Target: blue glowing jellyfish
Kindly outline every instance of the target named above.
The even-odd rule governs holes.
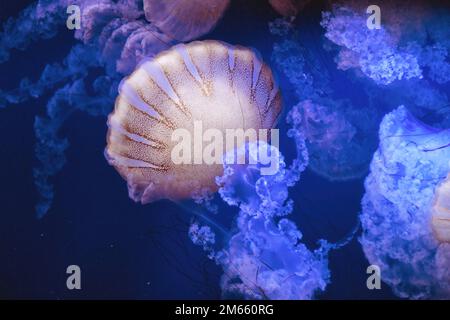
[[[422,78],[422,71],[418,63],[416,55],[411,53],[405,48],[399,48],[394,45],[395,41],[391,37],[388,31],[383,27],[379,29],[369,29],[366,25],[367,17],[364,12],[356,13],[350,8],[343,6],[334,6],[333,11],[324,13],[321,24],[326,30],[325,36],[339,46],[343,47],[338,56],[337,61],[339,69],[346,70],[352,68],[359,67],[363,74],[372,79],[377,83],[387,85],[396,80],[415,78]]]
[[[426,77],[439,84],[447,83],[450,79],[450,64],[448,60],[450,45],[449,17],[450,13],[448,9],[432,10],[424,4],[395,1],[391,3],[384,3],[380,6],[381,20],[379,28],[367,28],[367,22],[368,16],[366,12],[369,2],[365,1],[359,2],[350,1],[342,4],[335,4],[331,11],[324,12],[321,24],[326,30],[325,37],[337,47],[336,63],[340,70],[354,70],[381,85],[389,85],[395,81]]]
[[[426,123],[439,128],[447,128],[450,123],[450,108],[448,85],[449,65],[448,24],[450,14],[447,9],[438,12],[412,7],[407,11],[402,3],[382,5],[383,23],[380,29],[369,29],[366,24],[367,16],[365,3],[348,2],[333,4],[331,11],[324,11],[321,23],[324,40],[321,47],[316,45],[317,39],[311,39],[309,34],[312,27],[294,19],[277,19],[269,24],[270,32],[279,39],[274,44],[272,58],[276,68],[284,75],[282,85],[284,92],[292,92],[293,105],[303,117],[301,129],[306,139],[310,157],[309,168],[326,179],[338,181],[361,178],[368,172],[371,156],[376,148],[379,123],[385,114],[402,104],[407,104],[413,115]],[[330,54],[336,56],[337,69],[331,68],[325,58]],[[359,89],[350,95],[342,95],[350,87]]]
[[[330,180],[347,180],[361,177],[366,174],[371,155],[376,147],[376,130],[378,123],[382,118],[383,110],[367,103],[362,105],[360,101],[356,102],[343,98],[332,86],[336,73],[329,69],[319,57],[324,53],[314,51],[301,44],[295,23],[285,19],[276,19],[270,26],[271,32],[279,37],[280,41],[275,43],[272,56],[276,66],[286,77],[288,81],[287,86],[292,88],[294,96],[293,100],[296,101],[293,112],[297,113],[301,123],[299,129],[305,137],[310,156],[309,169]]]
[[[206,129],[217,130],[221,137],[222,128],[260,128],[271,129],[275,125],[281,110],[281,97],[270,70],[252,51],[243,47],[236,47],[217,41],[199,41],[184,45],[177,45],[143,64],[122,84],[114,112],[109,118],[108,144],[106,154],[108,160],[128,182],[130,198],[145,204],[165,197],[182,205],[181,200],[191,197],[193,192],[197,194],[196,202],[211,210],[210,193],[218,189],[221,198],[230,206],[236,206],[239,210],[234,227],[227,229],[209,212],[195,212],[189,235],[194,243],[202,247],[214,261],[222,267],[224,272],[221,283],[223,295],[257,299],[311,299],[324,290],[329,280],[328,251],[340,247],[321,240],[314,252],[300,242],[302,235],[293,222],[284,217],[293,211],[293,201],[289,199],[288,188],[294,186],[307,166],[308,158],[304,137],[299,129],[300,119],[298,113],[290,113],[287,120],[292,127],[287,134],[294,139],[297,155],[289,168],[285,166],[284,158],[277,148],[260,139],[238,144],[226,149],[218,171],[215,163],[173,163],[174,141],[170,139],[175,128],[183,128],[191,138],[192,124],[200,120]],[[202,189],[208,189],[205,198],[198,193]],[[215,116],[208,113],[213,107],[217,111]],[[244,117],[239,110],[247,110]],[[236,159],[247,159],[243,164]],[[217,182],[216,189],[210,186]]]

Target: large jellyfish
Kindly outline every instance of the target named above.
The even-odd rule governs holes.
[[[44,69],[36,82],[24,77],[17,88],[9,90],[0,90],[0,108],[38,98],[54,92],[46,107],[47,115],[36,117],[35,125],[36,143],[36,157],[40,163],[34,170],[35,184],[41,196],[36,206],[36,213],[39,218],[47,213],[51,206],[54,194],[51,178],[61,170],[65,162],[65,152],[69,146],[69,140],[61,136],[60,130],[68,118],[77,111],[82,111],[92,115],[106,116],[110,111],[121,79],[132,71],[145,58],[151,57],[179,42],[179,38],[174,36],[159,23],[163,23],[165,13],[151,6],[144,7],[143,0],[80,0],[72,1],[62,0],[56,1],[40,0],[23,10],[17,18],[11,18],[4,24],[0,37],[0,64],[14,58],[15,49],[25,50],[39,40],[50,39],[63,32],[73,32],[65,29],[68,17],[67,10],[70,5],[79,6],[81,15],[81,28],[74,31],[75,44],[61,63],[50,63]],[[172,1],[184,6],[182,19],[170,22],[182,28],[196,26],[195,34],[190,34],[190,38],[200,36],[214,27],[216,21],[212,23],[209,16],[191,7],[187,1]],[[217,20],[221,13],[217,13]]]
[[[448,199],[447,182],[443,182],[450,172],[450,130],[434,129],[416,120],[406,108],[401,106],[384,117],[379,132],[380,145],[373,157],[370,173],[365,182],[366,193],[363,197],[361,219],[363,231],[360,241],[366,256],[370,263],[380,266],[382,280],[389,285],[398,296],[412,299],[433,298],[450,298],[450,246],[446,239],[448,212],[445,216]]]
[[[450,111],[449,93],[446,79],[450,73],[448,59],[448,24],[449,10],[420,10],[421,6],[398,3],[381,4],[382,28],[371,30],[365,25],[368,18],[366,2],[342,1],[334,4],[331,10],[323,12],[321,22],[322,30],[316,30],[307,21],[308,17],[300,13],[297,19],[278,19],[270,23],[270,31],[279,39],[274,45],[272,58],[276,66],[284,76],[283,90],[287,96],[291,91],[298,111],[304,115],[302,129],[307,141],[310,157],[309,169],[330,180],[345,180],[361,178],[367,173],[371,157],[377,146],[377,133],[380,122],[384,115],[399,105],[407,104],[414,115],[424,122],[439,128],[449,127]],[[336,53],[337,70],[327,60]],[[322,34],[324,42],[317,46],[317,38],[309,34]],[[343,95],[349,88],[359,88],[350,95]]]
[[[252,50],[242,47],[236,47],[217,41],[202,41],[178,45],[160,54],[150,61],[144,63],[128,78],[121,85],[115,108],[109,119],[108,145],[105,151],[108,159],[128,182],[130,197],[139,202],[146,203],[163,198],[174,199],[188,198],[205,191],[215,191],[214,177],[222,174],[221,158],[224,152],[235,147],[234,139],[232,144],[224,140],[228,135],[229,130],[240,129],[243,134],[248,130],[271,129],[275,124],[281,111],[281,95],[273,79],[271,71]],[[204,153],[209,151],[218,160],[211,163],[203,161]],[[204,137],[209,131],[208,143],[203,152]],[[177,149],[180,143],[186,145],[192,151]],[[219,142],[220,150],[206,148]],[[183,158],[181,162],[175,161],[173,152]],[[259,137],[250,135],[247,138],[253,141]],[[176,132],[184,133],[180,137]]]

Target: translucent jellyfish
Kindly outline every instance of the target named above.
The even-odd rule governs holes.
[[[366,25],[367,13],[363,3],[356,1],[356,5],[335,5],[332,11],[323,15],[322,24],[325,28],[324,44],[318,45],[315,37],[311,37],[309,33],[324,32],[319,26],[316,31],[312,25],[301,20],[277,19],[269,24],[270,32],[278,38],[274,45],[272,57],[275,67],[285,76],[280,83],[287,98],[291,101],[303,124],[300,129],[306,137],[310,157],[309,168],[326,179],[337,181],[362,178],[367,174],[371,158],[378,145],[377,134],[380,122],[384,115],[401,104],[407,104],[413,114],[424,122],[439,128],[447,128],[450,123],[450,106],[447,87],[438,85],[437,78],[429,73],[429,68],[425,66],[422,53],[426,51],[436,53],[436,69],[447,70],[444,50],[436,50],[448,42],[441,34],[447,34],[445,20],[449,13],[419,14],[415,15],[406,11],[411,20],[396,16],[399,9],[391,10],[382,6],[383,17],[394,27],[378,30],[369,30]],[[406,51],[401,51],[404,43],[410,43],[414,39],[414,32],[419,29],[422,39],[423,28],[434,34],[432,47],[421,39],[414,48],[408,45]],[[409,60],[401,58],[405,52],[418,63],[423,77],[408,77],[419,69],[407,64]],[[337,49],[338,53],[336,60],[338,64],[338,70],[330,66],[326,57]],[[361,52],[369,59],[362,59],[367,68],[367,75],[362,72],[359,58],[355,51]],[[358,88],[347,95],[349,87]],[[437,16],[441,18],[433,22],[431,18]],[[345,72],[341,70],[352,70],[355,72]],[[413,9],[414,14],[421,11]],[[395,54],[400,57],[396,62]],[[446,77],[440,76],[441,82]],[[383,80],[389,79],[384,85]],[[392,63],[386,63],[390,58]]]
[[[261,141],[247,144],[233,152],[226,153],[223,176],[217,178],[220,196],[228,205],[239,207],[239,212],[233,227],[229,230],[195,223],[191,226],[190,235],[192,241],[208,252],[208,256],[223,268],[224,272],[221,282],[223,295],[227,298],[265,299],[314,299],[325,290],[330,280],[330,272],[328,268],[328,254],[330,250],[338,249],[352,239],[356,230],[347,238],[336,244],[330,244],[323,240],[319,241],[315,250],[308,249],[302,242],[302,234],[293,222],[286,218],[293,210],[293,200],[289,198],[289,188],[295,186],[308,163],[308,155],[304,137],[299,129],[300,124],[299,119],[295,114],[289,114],[287,120],[291,127],[287,135],[295,140],[297,154],[291,165],[287,167],[283,156],[277,148]],[[240,165],[228,160],[234,158],[235,153],[256,160],[269,156],[276,161],[275,170],[272,175],[263,175],[262,171],[267,165],[260,161],[249,161],[250,164]]]
[[[356,14],[352,10],[345,7],[336,7],[333,13],[326,12],[323,16],[322,25],[327,31],[325,36],[338,45],[342,46],[347,49],[340,51],[338,67],[344,70],[355,67],[360,67],[363,73],[378,83],[387,85],[395,80],[408,79],[415,77],[419,78],[422,77],[422,71],[419,66],[416,56],[409,53],[405,50],[400,51],[393,45],[388,33],[384,28],[374,31],[366,27],[367,18],[364,13]]]
[[[51,178],[63,168],[65,161],[65,152],[71,143],[61,135],[60,129],[71,115],[78,111],[86,112],[91,115],[106,116],[111,110],[119,84],[124,75],[129,75],[143,59],[151,57],[179,42],[150,22],[145,17],[151,13],[144,11],[142,0],[80,0],[74,1],[60,0],[56,1],[40,0],[24,9],[16,18],[9,18],[0,32],[0,63],[8,62],[19,63],[11,53],[15,50],[25,50],[37,41],[55,37],[60,31],[73,32],[76,42],[60,63],[48,63],[37,80],[31,80],[33,75],[28,75],[21,80],[17,87],[9,90],[0,89],[0,108],[50,95],[46,108],[47,115],[35,117],[35,134],[37,138],[36,154],[39,164],[34,170],[35,183],[40,195],[36,209],[37,217],[43,217],[50,208],[54,194]],[[69,5],[79,5],[81,12],[81,28],[73,31],[68,31],[65,27],[68,18],[67,9]],[[184,13],[177,24],[185,24],[184,28],[196,25],[201,26],[201,17]],[[210,29],[214,26],[208,22],[211,16],[203,16]],[[198,36],[208,29],[197,29]],[[189,17],[197,19],[191,21]]]
[[[188,41],[207,33],[213,28],[222,16],[229,4],[229,0],[211,0],[207,1],[197,0],[171,0],[167,1],[153,0],[144,0],[144,8],[146,19],[154,24],[166,35],[176,40],[183,41]]]
[[[437,130],[422,123],[413,117],[405,107],[401,106],[384,117],[379,130],[380,145],[373,157],[370,173],[365,182],[366,192],[362,201],[362,212],[360,217],[363,229],[363,233],[360,240],[365,254],[370,263],[381,267],[382,280],[389,285],[398,296],[412,299],[435,298],[450,298],[450,245],[441,238],[444,234],[432,231],[445,226],[436,222],[435,218],[446,212],[439,206],[444,205],[447,198],[445,179],[450,171],[450,130]]]
[[[220,161],[223,153],[233,147],[222,140],[228,129],[270,129],[274,126],[281,111],[281,96],[272,76],[271,70],[252,50],[242,47],[236,47],[217,41],[204,41],[178,45],[160,54],[153,59],[144,63],[129,77],[124,80],[120,88],[114,111],[109,118],[108,144],[106,150],[107,159],[127,181],[130,197],[136,201],[146,203],[163,198],[175,200],[191,197],[205,190],[215,191],[216,187],[214,180],[215,176],[222,175],[222,164],[213,163],[207,164],[202,159],[202,153],[179,163],[174,162],[173,153],[181,140],[190,146],[199,142],[203,144],[202,134],[212,130],[218,130],[221,137],[213,135],[210,141],[220,138],[223,152],[215,155]],[[183,129],[188,137],[173,137],[174,131]]]
[[[437,188],[435,192],[435,198],[431,213],[432,217],[432,227],[435,235],[437,239],[441,242],[450,242],[450,172],[447,179],[440,184]]]
[[[346,70],[355,70],[358,75],[363,75],[373,80],[379,85],[388,85],[398,80],[419,79],[425,75],[437,83],[443,84],[450,80],[450,64],[447,59],[449,52],[449,19],[450,11],[446,9],[432,10],[424,3],[397,1],[381,4],[382,21],[379,29],[369,29],[366,25],[368,17],[366,9],[371,3],[367,1],[349,1],[334,4],[332,10],[324,13],[321,24],[326,30],[325,36],[339,48],[336,60],[339,69]]]
[[[95,45],[98,49],[99,60],[104,64],[108,74],[114,76],[128,74],[132,71],[139,62],[146,57],[150,57],[168,48],[175,43],[173,39],[163,33],[155,26],[143,18],[142,3],[139,1],[120,1],[116,3],[108,0],[97,1],[93,0],[85,0],[81,5],[81,19],[83,27],[75,31],[75,38],[80,40],[86,45]]]

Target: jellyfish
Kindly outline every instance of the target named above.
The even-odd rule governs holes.
[[[287,167],[283,156],[277,148],[260,141],[246,144],[234,151],[225,155],[224,174],[216,179],[221,197],[228,205],[239,207],[239,212],[234,220],[236,226],[222,235],[219,231],[206,225],[192,224],[190,231],[190,237],[195,244],[201,246],[208,254],[223,270],[221,281],[222,295],[227,298],[264,299],[314,299],[325,290],[330,280],[330,272],[328,268],[328,253],[334,246],[322,240],[314,251],[309,249],[302,243],[302,234],[293,221],[286,218],[293,211],[293,200],[289,198],[288,188],[294,186],[307,164],[307,153],[302,135],[294,130],[290,135],[296,140],[298,155],[292,165]],[[270,154],[276,158],[276,172],[272,175],[264,175],[261,170],[265,165],[258,161],[251,164],[240,165],[228,161],[234,157],[235,152],[254,159],[261,158],[261,155]],[[218,241],[225,236],[226,241]]]
[[[406,10],[406,17],[397,14],[401,4],[382,7],[382,14],[386,19],[383,30],[369,30],[366,25],[367,16],[364,5],[357,2],[345,1],[334,5],[331,11],[324,11],[321,24],[322,29],[315,30],[313,26],[302,20],[276,19],[269,24],[270,32],[278,38],[273,47],[272,59],[275,67],[283,76],[280,83],[285,94],[302,116],[303,125],[301,129],[306,137],[310,157],[309,170],[331,181],[343,181],[363,178],[367,174],[372,156],[377,147],[377,134],[380,122],[384,115],[400,105],[407,104],[411,112],[422,121],[437,128],[449,127],[450,104],[444,74],[448,75],[448,57],[447,41],[444,36],[447,32],[448,12],[437,13],[417,10],[414,5],[410,11]],[[317,38],[311,38],[310,33],[324,33],[324,42],[317,46]],[[329,65],[327,56],[336,53],[337,70]],[[433,45],[428,44],[425,40],[424,30],[430,33]],[[348,87],[359,88],[350,95],[346,94]],[[431,71],[440,69],[442,76]],[[435,66],[428,65],[433,59]],[[415,37],[416,30],[421,37]]]
[[[437,239],[441,242],[450,242],[450,172],[446,180],[441,183],[436,189],[435,194],[435,198],[431,213],[432,217],[432,228]]]
[[[55,193],[51,178],[63,169],[65,161],[65,153],[71,142],[61,135],[61,129],[70,115],[80,111],[96,116],[107,116],[114,101],[119,84],[124,75],[129,75],[142,60],[147,59],[180,42],[177,37],[173,38],[163,30],[158,28],[156,20],[162,22],[159,8],[145,6],[142,0],[82,0],[72,1],[60,0],[56,1],[40,0],[24,9],[16,18],[8,18],[0,34],[0,63],[15,62],[14,50],[25,50],[39,40],[51,39],[63,31],[74,33],[75,43],[62,61],[47,64],[36,81],[27,77],[23,78],[17,88],[8,89],[0,89],[0,109],[12,105],[21,103],[51,94],[45,110],[47,114],[36,117],[34,129],[37,140],[35,151],[38,164],[34,170],[35,184],[40,196],[36,208],[36,217],[42,217],[49,211]],[[200,16],[193,13],[199,6],[183,8],[183,16],[177,15],[178,21],[170,20],[185,29],[189,26],[196,26],[190,35],[191,38],[202,35],[212,29],[215,24],[210,21],[211,16],[200,10]],[[73,31],[65,30],[68,5],[76,5],[80,7],[81,19],[81,28]]]
[[[166,35],[178,41],[189,41],[209,32],[214,27],[225,11],[229,4],[229,0],[212,0],[208,1],[194,0],[171,0],[167,1],[151,0],[144,0],[144,9],[147,20],[154,24]]]
[[[299,182],[302,173],[307,167],[309,158],[305,138],[300,130],[301,122],[298,113],[290,111],[286,120],[291,127],[287,135],[295,141],[296,156],[288,167],[279,149],[262,141],[248,143],[234,151],[225,154],[223,175],[216,178],[221,199],[230,206],[240,208],[232,227],[227,230],[193,222],[189,234],[193,242],[207,252],[209,258],[214,260],[223,270],[221,281],[222,294],[226,298],[264,299],[316,299],[325,291],[330,281],[330,271],[328,267],[328,255],[331,250],[335,250],[345,245],[354,237],[356,229],[347,237],[341,241],[333,244],[323,240],[319,240],[315,249],[310,249],[303,243],[302,234],[293,221],[287,218],[293,212],[294,202],[289,196],[289,190]],[[276,159],[275,171],[270,175],[263,174],[263,170],[267,164],[260,160],[268,155]],[[236,153],[257,161],[250,161],[246,164],[237,164],[233,162]]]
[[[382,280],[391,287],[394,293],[400,297],[413,299],[440,298],[450,298],[450,247],[446,239],[446,221],[445,210],[448,193],[446,178],[450,170],[450,129],[434,129],[417,120],[403,105],[395,110],[385,116],[380,126],[379,136],[380,144],[372,159],[370,173],[365,181],[365,194],[362,200],[362,211],[360,216],[363,232],[360,241],[364,252],[370,264],[378,265],[381,270]]]
[[[281,96],[270,69],[253,50],[242,47],[233,46],[217,41],[202,41],[177,45],[144,63],[129,77],[124,80],[120,88],[114,111],[109,118],[108,144],[106,150],[107,159],[120,173],[127,180],[130,197],[136,201],[146,203],[165,198],[174,200],[178,199],[189,198],[204,190],[216,191],[214,177],[221,174],[222,166],[217,163],[205,163],[202,158],[203,154],[198,157],[197,146],[203,144],[203,133],[211,132],[210,141],[220,140],[222,152],[214,150],[215,157],[221,158],[226,148],[234,147],[234,143],[230,146],[228,141],[224,142],[225,131],[233,129],[251,130],[270,129],[275,125],[281,110]],[[175,161],[174,152],[178,154],[179,139],[191,146],[195,155],[180,162]],[[177,135],[183,129],[182,136]]]
[[[377,114],[367,114],[367,118],[362,119],[361,114],[347,109],[341,104],[335,101],[324,100],[320,103],[315,103],[310,100],[304,100],[294,106],[291,111],[298,114],[301,124],[298,128],[303,132],[310,155],[310,163],[309,168],[319,175],[332,181],[348,180],[360,177],[367,173],[367,160],[376,147],[376,141],[371,135],[363,135],[372,128],[365,126],[372,125],[370,119],[372,115],[376,120]],[[358,143],[353,142],[357,139]]]

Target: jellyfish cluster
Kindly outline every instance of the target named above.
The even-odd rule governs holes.
[[[125,179],[130,199],[145,205],[166,198],[192,215],[187,232],[190,239],[221,269],[220,286],[224,298],[261,299],[317,299],[325,292],[332,278],[329,262],[330,252],[342,248],[358,235],[359,244],[369,264],[379,266],[383,282],[399,297],[413,299],[450,298],[450,8],[437,8],[416,1],[392,2],[381,5],[381,26],[368,28],[368,1],[343,0],[321,5],[321,11],[314,11],[314,0],[267,0],[278,17],[267,24],[267,35],[274,44],[266,62],[256,48],[214,40],[196,40],[209,34],[225,15],[233,0],[39,0],[5,23],[0,34],[0,64],[15,62],[14,52],[28,49],[38,42],[56,37],[66,25],[68,5],[80,7],[81,28],[70,32],[71,47],[63,61],[46,64],[37,80],[25,77],[10,88],[0,89],[0,109],[48,96],[44,113],[36,116],[34,121],[36,166],[32,171],[39,198],[35,208],[37,218],[43,218],[51,208],[56,193],[51,179],[63,169],[70,141],[60,132],[73,113],[82,112],[107,119],[105,159]],[[364,183],[364,195],[360,203],[359,222],[346,238],[334,243],[320,237],[313,246],[304,239],[304,233],[295,222],[296,206],[302,200],[293,196],[292,189],[298,191],[306,169],[315,178],[338,185],[343,182]],[[228,130],[242,130],[243,140],[230,144],[222,140]],[[288,142],[280,145],[273,134],[283,129]],[[246,136],[246,130],[265,130],[265,136]],[[313,24],[308,19],[308,9],[318,16]],[[221,224],[219,217],[231,221],[227,226]],[[202,147],[199,151],[194,140],[199,138]],[[215,161],[205,163],[205,154]]]
[[[417,57],[415,54],[408,52],[408,48],[399,46],[388,31],[382,28],[376,32],[368,28],[363,27],[366,23],[367,17],[362,14],[358,14],[349,8],[336,6],[333,11],[324,13],[321,24],[326,30],[325,37],[341,47],[336,60],[338,69],[347,70],[353,68],[357,68],[366,76],[372,79],[379,84],[387,85],[397,80],[416,78],[422,78],[422,70],[419,65]]]
[[[218,167],[199,162],[175,165],[170,161],[174,143],[171,138],[174,128],[184,128],[188,134],[196,130],[192,127],[195,119],[203,120],[204,126],[211,128],[248,128],[273,127],[281,111],[280,94],[268,67],[249,49],[211,41],[197,41],[186,45],[182,44],[160,54],[151,60],[142,64],[121,86],[115,109],[109,118],[109,133],[106,154],[108,160],[127,181],[131,198],[144,204],[163,198],[177,200],[199,196],[200,191],[216,191],[211,184],[217,185],[221,198],[229,205],[239,207],[234,227],[227,231],[194,221],[188,231],[193,243],[202,247],[215,262],[224,269],[221,284],[223,295],[255,299],[309,299],[325,289],[329,276],[327,253],[334,247],[323,240],[314,252],[300,242],[302,235],[293,222],[285,218],[293,209],[293,201],[288,199],[288,188],[294,185],[307,165],[308,157],[303,135],[298,128],[302,115],[294,111],[289,114],[289,122],[293,127],[288,133],[294,140],[298,155],[288,169],[278,148],[260,140],[248,142],[223,151],[223,166]],[[275,161],[269,164],[275,169],[269,176],[264,174],[267,157]],[[227,241],[218,241],[217,231]],[[236,159],[248,159],[244,164],[237,163]]]
[[[380,85],[388,85],[397,80],[418,79],[426,77],[440,84],[447,83],[450,79],[450,65],[448,61],[449,40],[449,30],[448,9],[442,9],[431,12],[425,5],[408,2],[383,5],[383,22],[377,31],[365,27],[367,16],[362,8],[366,2],[355,4],[351,2],[347,3],[334,5],[331,11],[324,12],[321,24],[326,31],[324,36],[337,46],[336,64],[338,68],[343,70],[356,69],[362,74]]]
[[[161,7],[161,1],[121,0],[93,0],[59,1],[39,0],[22,11],[18,17],[7,20],[0,35],[0,63],[5,63],[13,58],[12,53],[16,50],[25,50],[37,42],[53,38],[59,33],[66,32],[67,9],[69,5],[77,5],[80,9],[81,28],[72,32],[76,41],[63,61],[46,65],[38,79],[34,81],[25,76],[17,88],[10,90],[0,90],[0,108],[22,103],[54,92],[46,104],[46,116],[36,116],[34,130],[37,139],[35,153],[39,163],[34,169],[35,184],[40,196],[36,209],[36,215],[41,218],[50,210],[55,193],[51,178],[64,167],[66,160],[65,153],[70,144],[68,139],[62,136],[60,132],[67,119],[75,112],[85,112],[94,116],[105,116],[110,112],[120,83],[124,75],[129,75],[143,59],[151,57],[177,43],[193,39],[212,29],[226,9],[228,1],[203,2],[195,1],[171,1],[175,7]],[[186,6],[195,11],[182,21],[174,20],[167,20],[167,16],[174,17],[173,13],[177,11],[179,19],[184,16]],[[180,38],[180,32],[184,32],[189,25],[190,34]]]

